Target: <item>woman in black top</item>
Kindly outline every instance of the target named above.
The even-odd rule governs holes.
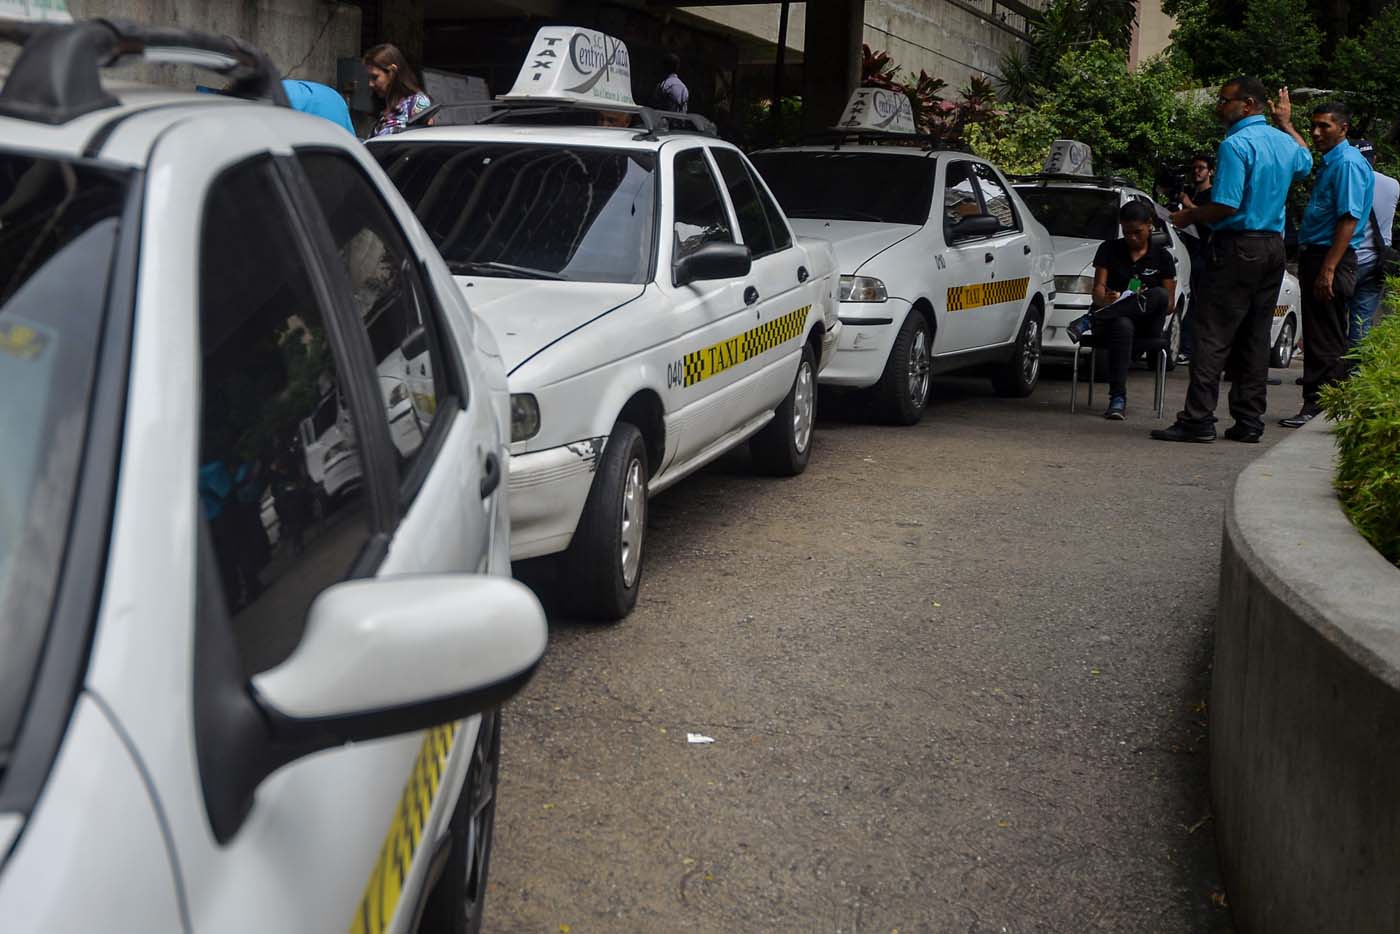
[[[1175,259],[1166,248],[1151,244],[1152,210],[1140,201],[1128,201],[1119,211],[1122,238],[1103,242],[1095,257],[1094,310],[1072,323],[1067,330],[1070,340],[1077,343],[1081,335],[1092,328],[1100,338],[1105,338],[1111,402],[1104,418],[1123,420],[1126,408],[1126,380],[1134,334],[1159,335],[1174,301],[1176,268]]]

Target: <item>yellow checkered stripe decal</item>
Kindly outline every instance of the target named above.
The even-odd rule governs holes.
[[[757,326],[734,337],[686,354],[668,376],[668,383],[673,386],[689,387],[801,336],[806,319],[811,306],[807,305]]]
[[[950,313],[1022,300],[1028,292],[1029,277],[949,287],[947,291],[947,309]]]
[[[1290,310],[1290,306],[1285,304],[1286,305],[1277,305],[1272,316],[1277,317],[1284,317]]]
[[[428,731],[405,786],[375,866],[368,881],[358,910],[350,928],[351,934],[380,934],[388,928],[396,910],[415,854],[418,848],[458,730],[456,722],[436,727]]]

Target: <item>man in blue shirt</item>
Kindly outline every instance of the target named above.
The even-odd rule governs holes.
[[[1387,248],[1391,246],[1393,225],[1400,196],[1400,181],[1375,170],[1371,218],[1363,225],[1367,230],[1366,242],[1356,251],[1358,268],[1356,290],[1349,304],[1349,345],[1354,346],[1365,337],[1371,328],[1384,286],[1383,256]],[[1376,156],[1374,145],[1365,139],[1352,144],[1368,160],[1374,171]]]
[[[1311,135],[1318,150],[1323,154],[1322,164],[1299,230],[1299,276],[1302,304],[1304,350],[1303,405],[1297,415],[1279,420],[1284,427],[1299,428],[1320,413],[1319,391],[1323,386],[1346,379],[1349,365],[1342,359],[1348,350],[1349,316],[1348,303],[1357,288],[1357,249],[1365,243],[1374,190],[1374,173],[1363,155],[1346,140],[1351,115],[1341,103],[1321,103],[1312,110]],[[1283,89],[1274,116],[1304,152],[1308,144],[1293,126],[1287,89]]]
[[[680,64],[678,54],[668,51],[663,58],[663,66],[668,75],[656,87],[653,92],[652,106],[658,110],[681,113],[688,112],[689,97],[688,88],[678,76]]]
[[[1254,444],[1261,438],[1266,402],[1271,323],[1284,273],[1285,255],[1283,235],[1286,196],[1293,182],[1306,177],[1312,166],[1311,156],[1264,119],[1269,96],[1258,78],[1243,76],[1223,84],[1216,102],[1217,114],[1229,131],[1218,148],[1211,202],[1175,212],[1171,219],[1178,228],[1204,223],[1213,227],[1212,241],[1203,249],[1205,266],[1196,311],[1195,344],[1185,405],[1172,426],[1151,432],[1158,441],[1211,442],[1216,439],[1215,425],[1221,372],[1228,358],[1235,373],[1228,402],[1235,423],[1223,433],[1231,440]]]
[[[353,136],[356,135],[347,105],[343,97],[335,89],[323,84],[299,79],[284,79],[282,83],[291,105],[294,109],[325,118],[342,127]]]

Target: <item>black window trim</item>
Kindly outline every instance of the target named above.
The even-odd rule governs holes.
[[[728,192],[717,172],[718,167],[707,151],[708,147],[698,144],[683,146],[673,152],[670,162],[671,174],[665,182],[669,183],[671,191],[672,221],[667,230],[670,240],[669,248],[672,273],[669,283],[672,288],[676,287],[674,273],[676,264],[680,258],[675,249],[675,219],[678,186],[676,184],[676,160],[690,152],[698,153],[710,176],[711,182],[714,186],[724,213],[726,222],[730,228],[730,243],[738,244],[741,233],[738,227],[737,217],[729,200]]]
[[[105,583],[125,429],[127,395],[142,232],[142,213],[147,181],[144,173],[133,169],[110,274],[78,482],[45,643],[9,762],[0,775],[0,811],[31,815],[46,784],[85,681]],[[17,846],[30,821],[26,820],[10,846]],[[84,159],[74,161],[111,169],[111,164]],[[0,865],[8,854],[0,850]]]
[[[996,239],[1025,233],[1025,225],[1016,206],[1015,201],[1011,198],[1012,186],[1003,178],[995,167],[989,163],[973,160],[973,165],[984,167],[1002,187],[1008,193],[1008,204],[1016,223],[1014,228],[1001,231],[990,236],[989,239]],[[974,172],[974,176],[977,181],[977,186],[980,192],[982,179]],[[981,195],[985,211],[986,197],[984,191]]]
[[[966,156],[945,160],[942,167],[941,182],[943,186],[944,198],[939,210],[944,246],[948,249],[960,249],[985,243],[1003,234],[987,235],[980,237],[972,237],[957,243],[949,242],[950,226],[947,219],[947,193],[948,173],[951,167],[958,164],[975,165],[977,160]],[[980,213],[987,213],[984,199],[980,184],[975,172],[969,169],[968,177],[971,182]]]
[[[770,254],[780,253],[795,246],[796,236],[790,226],[789,220],[759,172],[745,154],[737,149],[733,150],[739,154],[742,166],[749,176],[757,192],[771,231],[772,227],[772,216],[767,209],[770,204],[782,222],[782,229],[787,243],[776,247]]]
[[[739,150],[728,146],[711,143],[707,148],[713,171],[718,170],[720,183],[732,213],[734,222],[740,236],[744,236],[737,207],[734,202],[723,168],[719,163],[718,152],[722,151],[731,153],[739,157],[739,167],[754,188],[755,197],[759,199],[759,207],[764,225],[768,228],[770,237],[776,245],[778,239],[774,234],[767,210],[764,206],[754,171],[747,166],[747,161]],[[788,239],[787,245],[762,252],[751,252],[751,260],[755,261],[778,254],[792,247],[791,232],[785,229]],[[749,245],[746,240],[744,245]]]
[[[377,478],[376,487],[393,502],[393,522],[387,529],[389,536],[415,499],[442,448],[456,416],[466,406],[465,393],[456,387],[466,385],[451,359],[455,357],[443,339],[445,332],[431,291],[424,280],[421,257],[412,248],[388,205],[380,203],[395,230],[389,234],[409,261],[410,285],[415,288],[423,305],[425,328],[435,360],[435,380],[440,369],[448,384],[410,470],[401,473],[381,398],[377,375],[373,380],[373,402],[366,410],[380,414],[371,420],[376,426],[375,473],[384,472],[386,476]],[[363,322],[356,317],[346,318],[357,306],[347,278],[341,271],[339,252],[329,233],[329,226],[299,157],[306,155],[327,155],[343,159],[359,173],[370,190],[378,193],[378,187],[353,157],[334,147],[296,147],[292,156],[279,157],[278,162],[295,203],[309,226],[323,274],[328,277],[337,319],[356,336],[351,340],[361,352],[361,374],[378,373]]]

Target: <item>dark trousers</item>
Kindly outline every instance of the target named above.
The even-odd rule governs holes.
[[[1217,232],[1204,251],[1205,267],[1196,308],[1195,349],[1191,360],[1189,385],[1183,410],[1177,416],[1178,422],[1189,427],[1207,427],[1215,423],[1221,376],[1227,359],[1232,363],[1233,378],[1229,398],[1229,409],[1236,422],[1250,430],[1262,431],[1267,401],[1267,380],[1272,319],[1285,269],[1285,253],[1282,235],[1250,232],[1242,234]]]
[[[1299,282],[1302,295],[1302,326],[1304,350],[1303,397],[1305,407],[1316,406],[1320,387],[1347,378],[1349,364],[1341,358],[1349,349],[1349,300],[1356,290],[1357,266],[1354,250],[1348,248],[1335,271],[1333,283],[1333,298],[1325,303],[1315,296],[1315,284],[1320,273],[1327,247],[1303,247],[1299,260]]]
[[[1131,359],[1134,336],[1156,337],[1161,334],[1170,302],[1166,289],[1156,286],[1142,293],[1143,301],[1123,301],[1094,312],[1094,330],[1105,343],[1107,360],[1106,364],[1111,396],[1126,396],[1126,378]]]

